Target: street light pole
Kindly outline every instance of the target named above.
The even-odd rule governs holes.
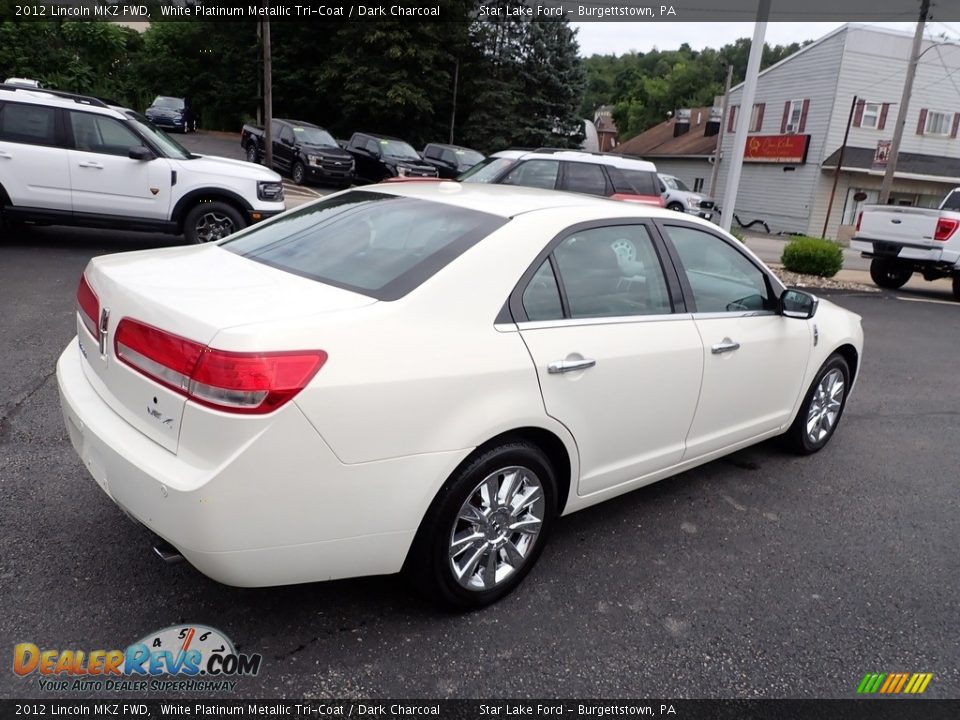
[[[919,59],[926,19],[929,10],[930,0],[921,0],[920,16],[915,31],[909,64],[907,70],[904,86],[884,177],[882,183],[878,201],[879,204],[888,204],[897,164],[899,150],[903,134],[917,66]]]
[[[718,132],[710,183],[709,194],[711,198],[716,198],[716,188],[719,172],[719,168],[722,156],[722,144],[725,133],[726,120],[729,109],[729,98],[733,72],[733,66],[731,62],[727,69],[727,74],[721,112],[720,125]]]
[[[729,233],[733,218],[746,145],[747,135],[755,97],[767,23],[769,15],[771,0],[759,0],[757,16],[748,61],[740,108],[744,119],[738,122],[735,134],[721,214],[721,227]]]

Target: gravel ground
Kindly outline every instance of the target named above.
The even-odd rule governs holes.
[[[834,278],[827,278],[811,275],[790,272],[781,267],[773,266],[772,268],[776,274],[788,287],[859,291],[875,293],[881,290],[876,286],[848,280],[842,280]]]

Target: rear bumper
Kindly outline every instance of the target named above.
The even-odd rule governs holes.
[[[122,510],[175,547],[197,569],[219,582],[246,587],[288,584],[400,571],[421,519],[439,487],[466,452],[436,453],[351,465],[341,463],[293,402],[281,408],[264,428],[226,457],[185,460],[161,447],[126,422],[102,400],[84,374],[75,338],[57,361],[57,380],[63,414],[71,442],[95,482]]]
[[[908,261],[918,264],[925,264],[949,266],[956,266],[960,261],[960,250],[943,247],[932,247],[925,245],[886,241],[879,241],[860,238],[851,240],[850,245],[851,249],[862,253],[865,257],[874,258],[887,258]]]

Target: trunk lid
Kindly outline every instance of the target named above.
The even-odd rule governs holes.
[[[324,314],[345,311],[373,304],[376,299],[297,276],[247,259],[214,245],[200,247],[163,249],[106,256],[91,261],[84,274],[99,302],[100,317],[96,321],[107,331],[99,342],[78,318],[78,331],[85,374],[100,396],[131,425],[171,452],[176,453],[186,397],[148,378],[117,358],[113,341],[119,321],[127,317],[207,346],[222,329],[277,320],[305,319]]]

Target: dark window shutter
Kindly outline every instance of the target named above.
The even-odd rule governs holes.
[[[889,108],[889,103],[883,103],[881,107],[877,128],[880,130],[884,130]]]
[[[861,99],[857,101],[855,108],[853,120],[853,127],[861,127],[862,121],[865,105],[865,101]]]
[[[791,105],[791,101],[789,100],[785,102],[782,119],[780,132],[782,134],[786,133],[787,127],[789,120],[790,109]]]
[[[810,102],[809,99],[804,99],[802,105],[801,115],[797,132],[802,134],[805,130],[806,122],[808,114]]]
[[[953,120],[952,127],[950,135],[951,138],[956,138],[958,135],[958,131],[960,131],[960,112],[955,112],[953,116]]]
[[[925,126],[927,115],[927,109],[921,109],[919,116],[916,134],[920,135],[924,135]]]
[[[731,133],[734,132],[735,117],[737,112],[738,106],[734,105],[729,108],[729,115],[727,127],[727,131]]]
[[[756,126],[755,131],[758,132],[762,131],[763,118],[766,104],[762,103],[758,105]]]

